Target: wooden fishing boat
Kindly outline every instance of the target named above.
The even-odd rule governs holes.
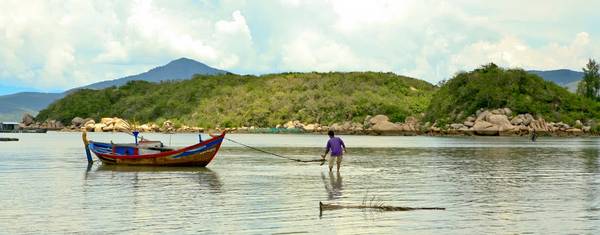
[[[161,141],[146,141],[148,140],[137,141],[137,133],[133,132],[136,138],[136,143],[124,144],[118,144],[89,141],[87,139],[87,134],[84,132],[82,136],[86,151],[88,162],[92,162],[91,151],[105,164],[130,165],[172,166],[199,166],[203,167],[209,164],[215,157],[225,137],[225,132],[218,135],[211,135],[211,138],[193,145],[181,148],[173,148],[164,146]]]

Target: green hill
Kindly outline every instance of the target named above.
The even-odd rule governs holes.
[[[569,92],[565,89],[552,82],[544,80],[538,76],[519,69],[502,69],[492,63],[470,72],[463,72],[458,74],[453,78],[445,83],[435,94],[427,111],[426,119],[431,121],[436,120],[443,123],[456,122],[461,122],[468,116],[474,114],[479,108],[490,109],[509,107],[515,113],[530,113],[542,116],[549,121],[573,123],[577,120],[600,119],[600,107],[599,103],[583,98]]]
[[[79,90],[55,102],[38,114],[37,120],[55,119],[68,123],[75,116],[97,118],[117,116],[141,123],[150,122],[160,122],[169,119],[176,123],[204,127],[213,127],[217,125],[224,127],[253,126],[268,127],[284,123],[290,120],[299,120],[305,123],[313,123],[330,124],[334,122],[351,121],[362,122],[367,115],[386,114],[394,121],[404,121],[405,117],[425,112],[435,88],[427,82],[390,73],[360,72],[343,73],[334,72],[330,73],[287,73],[258,76],[245,76],[230,74],[207,76],[196,76],[190,80],[163,82],[158,84],[140,81],[133,81],[121,87],[113,87],[101,90]]]

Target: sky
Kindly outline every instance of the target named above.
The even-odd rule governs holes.
[[[459,71],[468,71],[490,62],[507,67],[546,70],[567,68],[580,71],[589,58],[600,59],[600,1],[574,0],[523,0],[485,1],[461,0],[446,1],[432,0],[374,0],[366,1],[344,0],[266,0],[256,1],[234,0],[213,1],[191,0],[154,1],[144,0],[63,1],[45,0],[0,0],[0,95],[22,91],[37,91],[56,92],[96,82],[137,74],[181,57],[195,59],[210,66],[241,74],[261,74],[294,71],[375,71],[392,72],[425,80],[434,84],[441,80],[450,78]]]

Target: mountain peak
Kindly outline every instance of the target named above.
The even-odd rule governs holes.
[[[81,88],[96,89],[101,89],[113,86],[120,86],[125,84],[130,81],[136,80],[140,80],[152,82],[158,82],[172,80],[180,80],[189,79],[196,74],[205,75],[215,75],[228,73],[226,71],[220,70],[209,66],[205,64],[189,58],[183,57],[172,61],[164,65],[156,67],[146,72],[137,75],[129,76],[113,80],[106,81],[95,83]]]
[[[171,61],[164,66],[166,66],[174,64],[200,64],[206,66],[205,64],[195,60],[189,58],[183,57],[180,58],[175,60],[173,60]]]

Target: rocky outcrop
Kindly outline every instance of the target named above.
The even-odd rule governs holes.
[[[105,127],[107,126],[103,123],[96,123],[95,125],[94,123],[94,127],[93,131],[96,132],[103,132]]]
[[[85,121],[83,118],[79,117],[76,117],[71,120],[71,125],[75,127],[79,127],[86,122]]]
[[[160,130],[160,131],[165,132],[173,132],[175,131],[175,127],[173,123],[169,120],[165,120],[167,121],[164,121],[161,129]]]
[[[380,121],[373,125],[371,129],[375,131],[380,133],[385,132],[397,132],[402,131],[402,127],[400,127],[397,125],[388,121]]]
[[[436,122],[421,124],[416,117],[407,117],[404,122],[391,122],[389,117],[382,115],[368,116],[360,123],[348,121],[339,123],[333,123],[329,126],[316,123],[305,124],[298,120],[292,120],[272,128],[257,127],[221,128],[217,127],[216,131],[267,133],[325,133],[329,130],[333,130],[338,134],[415,135],[421,134],[438,135],[528,135],[534,131],[545,134],[561,136],[573,136],[594,134],[591,126],[595,125],[592,119],[585,122],[579,120],[575,121],[573,126],[562,122],[547,122],[541,117],[534,118],[532,114],[518,114],[512,117],[513,111],[507,108],[492,110],[478,110],[475,115],[469,116],[462,122],[442,125]],[[204,132],[204,128],[197,127],[180,124],[176,125],[170,120],[164,121],[161,126],[154,123],[148,123],[140,125],[132,125],[125,120],[117,117],[104,117],[97,123],[91,118],[84,119],[80,117],[76,117],[71,120],[70,126],[66,127],[59,121],[53,120],[48,120],[42,123],[36,123],[25,115],[20,126],[25,129],[36,128],[46,128],[52,130],[76,131],[115,132],[130,132],[135,130],[143,132]],[[29,125],[24,124],[31,121]]]
[[[562,122],[554,123],[552,122],[548,123],[541,117],[536,119],[530,114],[519,114],[515,116],[510,116],[514,113],[510,109],[504,108],[505,109],[487,110],[478,110],[475,116],[468,117],[463,123],[457,123],[448,125],[448,129],[447,133],[452,134],[463,134],[490,135],[527,135],[534,131],[538,133],[546,133],[550,134],[555,133],[558,135],[579,135],[591,132],[591,127],[583,125],[582,121],[576,120],[574,128]]]
[[[51,130],[59,130],[64,128],[65,127],[62,123],[62,122],[55,120],[47,120],[40,124],[36,124],[38,123],[29,126],[29,128],[33,128],[35,129],[37,128]]]
[[[34,122],[34,117],[28,113],[25,113],[22,118],[22,119],[21,123],[25,126],[29,126],[33,124]]]
[[[83,132],[83,130],[88,131],[94,131],[95,127],[95,123],[96,124],[94,120],[92,119],[87,121],[86,121],[81,128],[82,130]]]
[[[509,121],[507,116],[503,114],[493,114],[486,117],[486,121],[494,125],[495,126],[497,126],[499,131],[509,131],[514,129],[514,128],[510,121]]]
[[[369,119],[369,124],[372,126],[374,126],[381,123],[390,123],[388,117],[384,115],[377,115]]]
[[[477,121],[476,121],[473,127],[474,132],[477,134],[490,136],[499,134],[499,130],[500,128],[491,123],[484,120],[479,120]]]

